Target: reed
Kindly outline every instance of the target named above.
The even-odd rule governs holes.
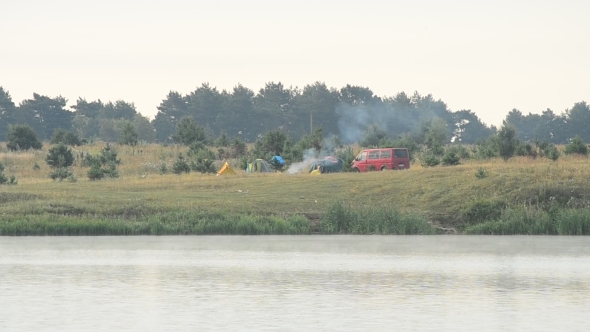
[[[306,218],[299,216],[284,218],[268,216],[233,215],[179,212],[158,214],[145,218],[126,219],[120,218],[109,218],[88,216],[76,217],[63,215],[45,214],[16,216],[0,221],[0,235],[11,236],[26,236],[34,235],[38,236],[55,235],[71,236],[76,235],[96,236],[105,235],[215,235],[222,234],[235,235],[310,234],[310,223]]]
[[[572,209],[558,208],[549,212],[544,211],[537,207],[527,207],[523,208],[510,209],[498,220],[489,221],[466,228],[466,234],[511,235],[590,235],[590,209]]]
[[[422,216],[414,214],[404,214],[393,208],[387,206],[379,207],[374,206],[358,208],[338,202],[335,202],[328,210],[321,220],[320,228],[322,233],[327,234],[394,234],[399,235],[422,234],[434,234],[434,229],[430,224],[427,219]]]

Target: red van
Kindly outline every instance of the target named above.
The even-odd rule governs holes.
[[[369,149],[361,151],[352,164],[353,171],[358,172],[365,172],[372,169],[375,170],[402,169],[410,169],[410,159],[408,150],[405,148],[382,148],[380,149]]]

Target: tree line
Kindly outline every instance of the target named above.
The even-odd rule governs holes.
[[[80,97],[73,105],[67,105],[67,100],[61,96],[51,97],[34,93],[32,99],[27,99],[15,104],[8,91],[0,86],[0,140],[6,140],[10,125],[26,124],[30,126],[41,140],[49,140],[58,129],[75,132],[82,139],[115,142],[132,126],[139,140],[147,142],[171,143],[181,120],[188,117],[202,127],[205,135],[212,141],[223,133],[231,138],[237,137],[246,142],[255,142],[271,130],[280,130],[297,141],[313,131],[312,127],[321,127],[325,136],[337,135],[344,143],[358,143],[376,129],[387,138],[394,140],[407,135],[424,135],[433,124],[445,127],[447,143],[454,142],[473,144],[497,133],[497,127],[487,125],[471,110],[450,111],[444,101],[435,99],[430,95],[421,95],[417,92],[410,96],[403,92],[387,97],[376,96],[368,87],[349,85],[337,89],[320,82],[307,85],[302,88],[285,86],[281,83],[270,82],[256,92],[239,84],[229,91],[220,90],[205,83],[188,94],[170,91],[157,107],[158,111],[153,120],[141,115],[132,102],[121,100],[104,102],[100,100],[90,101]],[[530,142],[537,140],[556,144],[567,143],[576,135],[585,141],[590,141],[590,108],[586,102],[579,102],[559,115],[549,109],[539,114],[524,114],[516,109],[507,114],[505,122],[515,127],[519,139]]]

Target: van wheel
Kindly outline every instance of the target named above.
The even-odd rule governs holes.
[[[387,166],[385,166],[385,165],[381,167],[381,171],[386,171],[388,169]]]

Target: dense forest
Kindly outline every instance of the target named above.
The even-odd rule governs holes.
[[[33,93],[33,98],[24,100],[17,105],[12,99],[8,90],[0,86],[0,140],[6,140],[9,125],[28,124],[42,141],[50,139],[56,129],[72,130],[84,139],[116,142],[127,124],[132,124],[142,141],[166,143],[171,142],[180,120],[189,117],[203,127],[208,137],[217,137],[223,132],[230,137],[238,137],[247,142],[253,142],[271,130],[279,129],[296,140],[311,132],[313,127],[321,127],[324,136],[336,135],[344,143],[359,142],[371,128],[378,128],[390,138],[395,139],[404,134],[412,134],[422,132],[435,120],[446,124],[447,138],[450,141],[472,144],[497,132],[497,128],[484,124],[472,110],[451,111],[442,100],[436,100],[430,95],[423,96],[417,92],[410,96],[403,92],[389,97],[376,96],[369,88],[351,85],[337,89],[318,82],[299,88],[286,87],[281,83],[269,82],[257,92],[238,84],[230,91],[221,91],[205,83],[187,95],[171,91],[157,107],[158,111],[153,120],[141,115],[132,102],[120,100],[104,102],[100,100],[90,101],[80,98],[71,106],[62,96],[52,97]],[[577,134],[585,141],[590,141],[590,106],[585,102],[579,102],[560,114],[548,109],[540,114],[525,114],[515,109],[508,113],[504,122],[514,125],[519,139],[530,142],[540,140],[551,143],[566,143]]]

